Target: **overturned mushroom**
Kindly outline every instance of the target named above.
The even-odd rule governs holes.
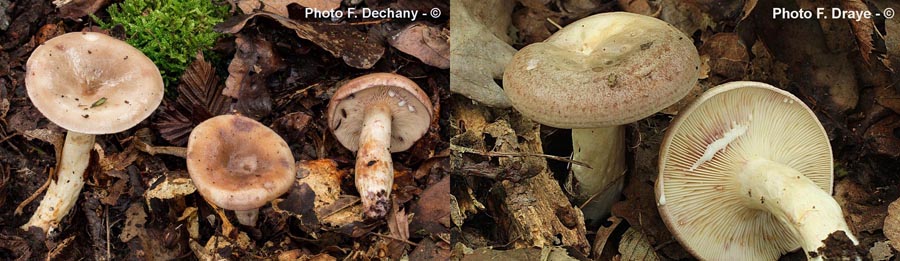
[[[346,83],[336,91],[329,104],[327,113],[329,126],[337,139],[347,149],[357,152],[355,175],[356,185],[360,195],[366,217],[375,218],[384,216],[390,208],[389,196],[393,182],[393,167],[390,153],[404,151],[408,149],[427,132],[431,122],[433,111],[430,99],[412,80],[399,75],[387,73],[375,73],[356,78]]]
[[[73,207],[84,184],[83,176],[89,162],[90,151],[93,146],[95,135],[121,132],[138,124],[152,113],[159,105],[163,96],[163,81],[157,68],[152,61],[137,49],[124,42],[100,33],[84,32],[66,33],[49,40],[34,50],[27,63],[25,82],[29,98],[37,109],[48,119],[68,131],[61,158],[58,162],[56,180],[51,182],[47,192],[33,216],[22,228],[37,227],[46,232],[57,226],[62,219]]]
[[[710,89],[680,114],[669,126],[661,146],[659,173],[656,185],[658,207],[665,223],[686,249],[701,259],[716,260],[774,260],[785,253],[801,247],[810,259],[821,259],[825,253],[819,252],[824,240],[832,233],[843,231],[853,244],[857,242],[844,220],[841,208],[831,196],[833,178],[832,155],[828,136],[812,111],[792,94],[763,83],[753,82],[732,82]]]
[[[630,123],[653,114],[673,104],[686,95],[697,82],[700,60],[691,39],[669,24],[651,17],[628,13],[615,12],[595,15],[577,21],[565,27],[543,42],[530,45],[519,51],[507,66],[503,79],[504,89],[514,107],[524,115],[540,123],[554,127],[572,129],[574,160],[588,164],[591,168],[573,164],[574,183],[572,190],[580,202],[593,198],[582,210],[589,223],[602,221],[621,192],[625,170],[624,124]]]
[[[293,156],[288,145],[278,134],[255,120],[237,115],[222,115],[208,119],[194,128],[189,137],[186,156],[188,171],[197,190],[207,201],[227,210],[234,210],[239,223],[248,226],[255,226],[258,214],[258,209],[289,190],[296,176]]]

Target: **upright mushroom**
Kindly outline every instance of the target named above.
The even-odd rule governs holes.
[[[403,76],[389,73],[374,73],[350,80],[336,91],[328,106],[328,124],[338,141],[349,150],[357,152],[355,175],[356,185],[361,197],[365,216],[369,218],[383,217],[390,208],[389,197],[393,181],[393,167],[390,153],[404,151],[408,149],[427,132],[431,122],[433,110],[430,100],[415,82]]]
[[[672,122],[661,145],[656,193],[660,212],[667,226],[687,250],[701,259],[718,260],[774,260],[785,253],[801,246],[810,259],[821,259],[824,253],[818,252],[825,239],[834,232],[843,231],[853,244],[857,242],[844,220],[841,208],[831,196],[833,176],[831,147],[824,129],[810,109],[792,94],[763,83],[753,82],[731,82],[711,89],[701,96]]]
[[[692,89],[697,82],[700,60],[691,38],[672,26],[655,18],[630,13],[614,12],[594,15],[577,21],[560,30],[543,42],[527,46],[518,52],[507,66],[503,79],[504,89],[516,109],[524,115],[540,123],[554,127],[573,129],[572,134],[575,161],[587,163],[591,168],[578,165],[571,166],[576,183],[573,190],[580,201],[594,198],[583,210],[588,223],[602,221],[621,191],[625,171],[624,158],[624,125],[653,114],[678,101]]]
[[[37,227],[46,232],[55,227],[73,207],[84,184],[83,175],[87,167],[96,135],[121,132],[138,124],[152,113],[159,105],[163,96],[163,81],[157,68],[152,61],[137,49],[124,42],[100,33],[86,32],[73,32],[56,37],[37,47],[27,61],[25,82],[29,98],[37,109],[48,119],[68,131],[60,160],[57,165],[57,179],[51,182],[43,199],[33,216],[22,228]]]
[[[294,182],[296,176],[293,156],[287,143],[273,130],[252,119],[237,115],[222,115],[208,119],[194,128],[189,137],[186,156],[188,172],[198,192],[209,202],[227,210],[234,210],[239,223],[248,226],[255,226],[259,208],[288,191]]]

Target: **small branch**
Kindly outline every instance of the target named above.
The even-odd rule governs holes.
[[[370,233],[372,234],[381,237],[399,241],[413,246],[418,246],[418,244],[413,242],[390,235],[383,234],[377,233]]]
[[[549,159],[578,165],[586,167],[592,170],[591,166],[583,162],[573,160],[566,157],[545,154],[531,153],[516,153],[494,152],[484,152],[480,151],[470,148],[451,144],[451,150],[452,150],[464,153],[474,154],[491,157],[541,157]]]
[[[46,181],[40,188],[18,205],[14,212],[15,215],[21,215],[24,207],[28,205],[33,201],[47,189],[54,178],[52,174],[56,171],[52,167],[49,172],[51,173],[48,177]]]
[[[179,157],[184,158],[186,157],[186,147],[153,146],[145,143],[139,139],[134,139],[133,142],[135,142],[136,148],[141,151],[147,153],[151,155],[162,154],[170,155]]]

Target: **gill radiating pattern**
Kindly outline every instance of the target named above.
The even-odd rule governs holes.
[[[687,235],[683,239],[696,241],[692,246],[706,246],[694,250],[703,255],[717,259],[734,258],[736,254],[746,257],[749,251],[760,253],[775,259],[783,253],[774,249],[794,249],[799,247],[799,241],[793,234],[777,231],[791,231],[770,213],[727,203],[750,200],[740,192],[735,177],[748,157],[759,156],[794,168],[808,177],[821,188],[830,193],[832,181],[831,166],[816,165],[817,158],[827,157],[829,163],[831,155],[827,137],[801,102],[772,91],[760,88],[741,88],[727,91],[737,95],[715,95],[695,109],[677,128],[702,130],[698,131],[674,131],[674,136],[667,145],[671,148],[661,148],[665,152],[663,186],[666,208],[680,233]],[[709,144],[721,138],[735,126],[733,122],[739,125],[749,125],[746,133],[732,140],[711,159],[690,170],[707,149]],[[728,249],[723,249],[707,242],[711,238],[727,239]],[[717,223],[734,224],[743,223],[749,226],[709,226],[715,219]]]

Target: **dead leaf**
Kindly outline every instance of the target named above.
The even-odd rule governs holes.
[[[144,196],[147,202],[146,204],[150,207],[150,199],[170,199],[178,197],[182,197],[193,193],[197,190],[192,181],[184,171],[174,171],[158,177],[150,181],[151,187],[146,191]],[[158,182],[159,178],[164,180],[162,182]]]
[[[489,248],[480,248],[462,256],[461,261],[472,261],[495,260],[541,260],[564,261],[574,261],[579,260],[571,256],[566,249],[559,247],[552,247],[548,246],[543,248],[530,248],[506,250],[496,250]]]
[[[870,260],[877,261],[887,261],[891,259],[894,255],[891,249],[890,242],[888,241],[881,241],[879,242],[875,242],[873,246],[869,250],[869,256]]]
[[[400,208],[395,202],[392,206],[392,213],[387,218],[388,227],[390,232],[393,237],[405,240],[409,240],[409,217],[406,213],[406,211]]]
[[[234,34],[238,33],[250,19],[260,16],[275,20],[283,26],[294,31],[297,36],[310,41],[329,52],[336,57],[343,59],[347,65],[355,68],[364,69],[372,68],[384,53],[384,46],[353,27],[314,22],[298,22],[281,16],[266,12],[257,12],[252,14],[235,16],[220,24],[215,27],[216,31]]]
[[[619,252],[622,256],[622,260],[661,260],[657,253],[655,252],[653,247],[641,232],[633,228],[629,228],[623,235],[619,247]]]
[[[871,18],[860,17],[859,19],[847,19],[850,25],[858,46],[858,49],[865,63],[869,65],[872,59],[871,55],[874,49],[873,35],[876,33],[875,28],[875,21]],[[841,10],[845,12],[849,11],[856,12],[870,12],[868,7],[862,0],[847,0],[843,1],[839,1],[841,5]],[[880,33],[877,37],[881,38]]]
[[[885,107],[890,109],[896,113],[900,114],[900,92],[890,86],[879,86],[875,88],[875,101],[879,104]]]
[[[593,253],[593,257],[596,259],[610,258],[615,254],[608,252],[603,251],[615,250],[615,246],[608,241],[610,237],[619,226],[623,220],[621,218],[614,216],[610,216],[607,220],[610,224],[607,226],[601,226],[598,230],[594,242],[592,249]]]
[[[167,100],[160,112],[160,117],[154,120],[154,125],[159,131],[163,138],[173,144],[183,147],[187,142],[188,136],[193,127],[211,117],[226,113],[229,99],[222,94],[223,87],[211,63],[205,60],[203,53],[198,51],[193,62],[188,66],[182,75],[177,88],[179,95],[174,102]]]
[[[100,202],[107,205],[113,206],[117,205],[118,200],[121,195],[125,194],[130,192],[128,185],[129,180],[127,179],[117,179],[113,184],[113,185],[107,188],[107,195],[101,198],[100,197]]]
[[[59,7],[60,17],[75,20],[80,18],[94,13],[107,4],[109,0],[71,0],[61,6],[57,5]]]
[[[461,94],[471,99],[492,107],[506,108],[512,105],[501,88],[494,80],[502,78],[505,67],[516,51],[511,46],[495,35],[484,25],[475,20],[465,5],[464,0],[451,0],[451,11],[450,28],[452,28],[450,40],[450,73],[451,77],[450,88],[452,92]],[[483,1],[501,4],[507,1]],[[495,13],[496,16],[504,16],[506,13]]]
[[[199,239],[200,234],[199,233],[199,216],[197,207],[188,207],[183,211],[181,216],[176,221],[186,221],[188,234],[190,238],[195,240]]]
[[[881,120],[869,127],[865,134],[865,138],[870,141],[875,153],[885,155],[893,158],[900,157],[900,135],[897,131],[900,127],[900,116],[894,114]]]
[[[450,227],[450,209],[447,207],[451,204],[449,196],[450,192],[450,176],[448,175],[438,182],[433,184],[423,191],[409,212],[415,214],[410,225],[410,230],[417,232],[423,232],[427,234],[433,234],[447,232]]]
[[[727,79],[741,79],[748,71],[750,62],[750,58],[747,47],[740,38],[737,33],[718,33],[707,39],[699,49],[700,55],[708,57],[708,63],[710,71]]]
[[[618,4],[620,8],[627,12],[639,14],[647,16],[652,16],[660,9],[651,7],[649,2],[646,0],[618,0]]]
[[[272,98],[267,84],[268,76],[283,68],[284,64],[274,51],[271,44],[262,37],[237,34],[235,41],[237,51],[228,68],[229,75],[225,82],[225,88],[221,93],[227,96],[237,98],[236,109],[243,115],[253,118],[260,118],[270,113],[272,109]]]
[[[388,39],[389,43],[396,48],[401,51],[417,58],[426,64],[443,69],[449,68],[450,64],[449,58],[450,54],[449,36],[450,30],[420,22],[416,22],[409,25]]]
[[[341,6],[341,0],[238,0],[237,5],[243,13],[248,14],[252,13],[255,11],[260,10],[269,12],[286,17],[289,17],[288,9],[288,5],[293,4],[297,4],[303,7],[316,9],[318,11],[331,11]]]
[[[711,16],[705,12],[696,4],[689,1],[660,1],[660,6],[661,12],[659,18],[679,29],[688,36],[694,35],[695,32],[711,27],[715,27],[716,25]]]
[[[297,163],[297,184],[307,184],[315,194],[314,207],[317,215],[323,215],[322,210],[337,201],[341,194],[341,180],[348,175],[347,171],[338,169],[337,163],[330,159],[320,159],[322,160],[301,161]]]
[[[272,202],[273,208],[277,213],[285,213],[294,217],[301,221],[301,228],[303,231],[310,232],[317,230],[320,223],[315,211],[315,205],[308,203],[316,201],[316,194],[306,182],[299,185],[295,184],[288,193],[288,196],[283,199],[277,199]]]
[[[362,208],[359,197],[347,195],[341,195],[335,202],[323,208],[316,208],[317,214],[320,213],[321,223],[327,224],[328,226],[335,227],[343,227],[353,223],[361,222],[363,221],[362,214]]]
[[[743,9],[742,10],[742,14],[740,20],[745,20],[752,12],[756,5],[758,1],[759,0],[746,0],[744,3]]]
[[[884,235],[890,240],[891,245],[895,250],[900,251],[900,198],[889,205],[886,218],[885,218],[883,227],[884,231]]]
[[[144,233],[144,226],[147,220],[147,215],[144,210],[143,205],[139,202],[133,202],[126,211],[125,214],[126,217],[125,224],[119,237],[122,242],[127,242],[136,237]]]
[[[0,248],[14,254],[10,259],[15,258],[16,261],[21,261],[30,260],[32,253],[32,251],[28,241],[25,239],[20,237],[0,234]]]
[[[409,255],[409,260],[450,260],[451,257],[450,252],[450,247],[447,242],[439,241],[436,242],[430,238],[426,237],[418,243],[418,245]]]
[[[280,134],[290,143],[300,140],[306,132],[307,127],[312,119],[312,118],[309,114],[302,112],[293,112],[276,119],[273,123],[273,129]]]

